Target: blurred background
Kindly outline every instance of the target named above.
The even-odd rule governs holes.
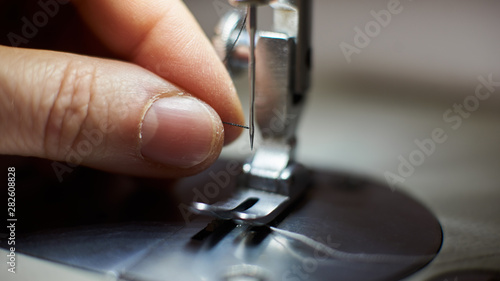
[[[298,160],[311,168],[337,170],[363,175],[386,182],[386,171],[398,175],[399,156],[409,161],[409,155],[420,148],[414,142],[432,138],[432,131],[440,127],[448,138],[442,144],[436,144],[435,150],[396,188],[412,195],[436,214],[443,227],[444,243],[440,254],[430,265],[412,277],[416,281],[438,274],[470,269],[500,269],[500,86],[496,86],[487,99],[479,100],[474,98],[476,87],[481,84],[477,78],[492,75],[491,81],[500,81],[500,1],[477,1],[455,0],[439,1],[379,0],[337,1],[317,0],[313,2],[313,61],[312,84],[298,130]],[[219,18],[232,7],[224,0],[185,0],[209,37]],[[225,148],[221,157],[244,159],[248,156],[248,134],[243,134],[237,142]],[[366,34],[367,24],[372,36],[368,36],[369,42],[350,55],[348,61],[341,48],[342,44],[356,47],[356,27]],[[388,5],[397,5],[398,14],[392,14],[386,25],[376,29],[371,22],[376,20],[373,14],[388,9]],[[246,74],[235,79],[244,108],[248,107],[248,87]],[[259,15],[262,21],[270,20]],[[462,106],[462,116],[457,106]]]

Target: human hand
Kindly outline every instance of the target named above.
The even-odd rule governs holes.
[[[39,29],[51,34],[50,42],[43,42],[52,49],[77,52],[81,54],[106,56],[106,59],[63,52],[0,46],[0,154],[32,156],[64,162],[71,162],[109,171],[144,176],[180,177],[196,173],[206,168],[216,160],[224,144],[233,141],[241,132],[240,128],[223,125],[221,121],[244,124],[241,107],[230,78],[196,21],[180,0],[136,0],[132,1],[114,0],[76,0],[66,5],[67,0],[40,0],[32,11],[14,18],[19,28],[7,32],[3,44],[32,47],[25,41],[36,40],[22,35],[39,36],[33,29]],[[67,13],[78,11],[80,17],[69,20],[69,24],[61,24],[57,18],[64,8]],[[8,1],[0,6],[16,6],[17,10],[34,5],[35,1]],[[43,17],[35,18],[37,10],[47,14],[47,26],[39,24]],[[34,26],[25,28],[24,17]],[[50,21],[58,22],[56,27]]]

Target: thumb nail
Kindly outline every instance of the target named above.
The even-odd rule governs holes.
[[[213,109],[196,98],[188,96],[175,96],[158,99],[154,102],[146,113],[142,125],[141,131],[142,141],[141,152],[143,156],[149,159],[164,164],[184,168],[192,167],[206,160],[213,152],[219,134],[222,127],[218,116]]]

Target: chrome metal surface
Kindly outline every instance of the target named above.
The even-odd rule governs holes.
[[[286,196],[274,193],[271,193],[250,188],[241,188],[227,201],[220,202],[211,205],[199,202],[195,203],[194,208],[198,213],[213,216],[217,218],[226,220],[230,219],[239,223],[244,224],[263,225],[268,223],[275,219],[284,204],[283,203],[290,199]],[[244,206],[249,203],[250,207]]]
[[[293,92],[296,100],[303,98],[309,86],[311,63],[311,24],[312,0],[280,0],[269,4],[274,10],[274,31],[285,33],[289,37],[294,39],[296,45],[294,51],[292,81],[290,88]]]
[[[287,1],[243,1],[229,1],[234,5],[247,4],[247,32],[249,36],[249,63],[250,105],[249,124],[250,146],[253,150],[255,130],[254,119],[256,119],[262,135],[263,142],[250,161],[244,165],[244,172],[241,177],[240,189],[233,198],[211,205],[203,202],[194,202],[191,208],[198,213],[239,222],[259,225],[271,222],[285,209],[306,189],[308,181],[308,172],[300,165],[293,162],[296,140],[295,133],[308,84],[310,51],[310,1],[293,0]],[[256,4],[270,4],[274,11],[274,31],[259,31],[257,44],[255,39],[257,21]],[[227,15],[226,23],[229,27],[217,27],[226,32],[219,32],[219,46],[227,46],[228,34],[234,34],[238,21]],[[224,47],[224,56],[232,54]],[[251,202],[251,206],[246,206]]]
[[[166,280],[205,281],[237,280],[243,277],[269,281],[288,280],[400,280],[430,262],[441,246],[441,231],[438,221],[426,208],[404,194],[374,182],[336,173],[319,171],[312,174],[313,186],[290,208],[268,226],[253,227],[186,213],[182,206],[190,203],[195,189],[203,191],[203,186],[220,182],[212,176],[224,174],[229,163],[218,161],[213,167],[199,175],[174,182],[121,176],[95,171],[81,167],[76,169],[72,177],[60,184],[52,173],[32,172],[16,165],[19,172],[18,185],[31,188],[19,189],[18,195],[23,222],[16,231],[16,254],[22,253],[59,263],[89,270],[124,281],[162,281]],[[221,201],[235,190],[237,177],[230,177],[226,187],[212,201]],[[8,247],[5,240],[2,247]]]
[[[257,123],[261,132],[263,141],[262,147],[269,145],[274,147],[278,144],[283,145],[287,145],[295,136],[296,126],[299,119],[299,115],[302,105],[296,106],[293,103],[293,94],[289,86],[293,83],[291,74],[293,70],[292,65],[294,42],[283,33],[269,32],[260,32],[256,50],[256,57],[258,62],[256,72],[256,115]]]
[[[299,198],[303,193],[309,182],[309,175],[308,171],[298,164],[286,165],[284,169],[277,174],[268,174],[269,170],[246,164],[244,176],[244,185],[239,187],[231,197],[213,204],[209,204],[201,202],[194,202],[192,205],[192,211],[199,214],[212,216],[220,219],[231,220],[241,224],[262,225],[268,224],[275,220],[283,211]]]
[[[240,37],[242,41],[236,43],[238,47],[246,46],[251,49],[248,53],[249,82],[251,90],[250,115],[250,123],[256,119],[264,140],[263,146],[267,145],[266,140],[273,139],[273,143],[289,143],[291,139],[295,139],[296,127],[309,85],[311,53],[311,1],[303,0],[290,0],[268,1],[243,0],[229,2],[235,6],[248,5],[250,12],[250,7],[254,7],[254,12],[248,14],[247,33]],[[235,35],[241,26],[242,16],[240,12],[233,11],[226,15],[216,29],[216,47],[221,57],[230,57],[228,67],[231,70],[235,61],[239,62],[244,61],[244,52],[238,52],[227,49],[235,42]],[[273,11],[273,30],[267,31],[257,31],[257,39],[252,33],[254,29],[250,28],[256,21],[256,13],[255,4],[269,4]],[[249,38],[249,42],[245,42],[243,38]],[[252,49],[255,45],[255,57]],[[254,127],[251,123],[249,128]],[[250,134],[254,131],[250,129]]]

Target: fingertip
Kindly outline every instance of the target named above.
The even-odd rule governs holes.
[[[119,0],[93,0],[91,1],[78,1],[76,5],[85,20],[104,44],[118,56],[141,66],[153,72],[164,79],[176,85],[210,105],[217,113],[222,121],[240,124],[245,124],[240,102],[231,79],[208,39],[189,10],[182,1],[176,0],[155,1],[143,0],[133,1],[133,4]],[[233,142],[242,132],[241,128],[230,126],[224,126],[225,132],[225,145]]]
[[[151,104],[142,121],[141,130],[141,153],[146,159],[171,167],[186,169],[202,164],[211,164],[219,155],[222,147],[224,132],[220,119],[213,109],[203,102],[189,95],[180,94],[178,95],[164,97],[157,99]]]

